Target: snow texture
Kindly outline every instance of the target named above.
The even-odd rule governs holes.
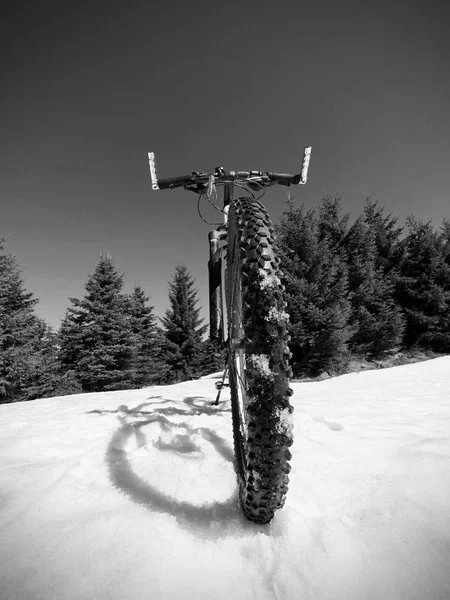
[[[288,407],[284,409],[278,411],[278,415],[279,421],[277,424],[277,433],[283,434],[290,438],[291,438],[293,434],[294,420],[293,415]]]
[[[214,376],[173,386],[73,396],[0,406],[0,600],[189,600],[274,600],[442,600],[450,598],[450,356],[422,363],[346,376],[319,382],[292,384],[295,432],[290,489],[285,506],[268,527],[247,523],[239,509],[233,461],[230,403],[225,391],[220,407],[210,405],[215,397]]]
[[[267,321],[277,323],[286,323],[289,319],[289,315],[285,311],[277,309],[274,305],[269,310],[269,312],[266,318]]]
[[[263,289],[280,287],[281,283],[280,279],[275,274],[271,273],[269,274],[265,269],[259,269],[260,281],[260,288]]]
[[[270,368],[270,357],[264,354],[253,354],[248,356],[247,357],[247,362],[251,364],[253,368],[257,371],[260,376],[269,380],[273,380],[274,376]]]

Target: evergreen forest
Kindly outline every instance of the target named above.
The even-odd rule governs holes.
[[[342,213],[340,198],[326,197],[312,210],[290,199],[275,228],[290,329],[291,366],[295,378],[334,376],[351,371],[364,364],[371,368],[391,365],[395,357],[434,356],[450,353],[450,221],[444,220],[438,228],[413,216],[407,217],[404,227],[376,201],[366,198],[360,215],[350,224],[350,215]],[[124,276],[118,272],[113,257],[102,255],[79,298],[70,298],[59,330],[55,331],[34,312],[38,300],[26,289],[22,272],[15,256],[8,252],[6,241],[0,238],[0,404],[80,393],[139,388],[151,385],[176,383],[221,370],[224,364],[224,350],[207,338],[207,326],[200,317],[201,308],[195,283],[187,267],[179,263],[168,283],[167,309],[163,318],[158,319],[144,289],[136,284],[131,294],[123,293]]]

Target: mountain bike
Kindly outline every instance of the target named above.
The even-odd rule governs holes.
[[[203,198],[222,213],[221,221],[209,235],[209,252],[210,339],[218,341],[226,350],[227,359],[222,381],[217,382],[218,393],[215,404],[218,404],[221,390],[227,384],[230,388],[235,460],[240,500],[245,518],[256,523],[265,524],[271,521],[276,510],[283,507],[288,489],[291,453],[289,449],[293,442],[293,408],[289,401],[292,391],[288,384],[290,379],[288,321],[281,280],[280,261],[276,253],[274,229],[266,209],[260,200],[267,187],[277,184],[288,186],[306,183],[312,147],[305,148],[301,173],[297,175],[256,171],[230,171],[218,166],[213,173],[193,172],[187,175],[163,179],[157,179],[154,152],[148,153],[150,171],[153,191],[180,187],[198,194],[198,211],[201,217],[200,203]],[[222,208],[217,203],[217,187],[224,187]],[[234,198],[234,188],[241,188],[248,192],[246,196]]]

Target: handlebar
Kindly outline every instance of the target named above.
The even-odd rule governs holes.
[[[216,182],[224,183],[237,181],[251,184],[252,182],[263,187],[278,184],[288,186],[292,185],[305,184],[307,180],[307,175],[310,159],[311,151],[311,147],[304,148],[304,155],[301,173],[296,175],[283,173],[252,171],[227,171],[221,167],[217,167],[214,173],[210,174],[194,172],[188,175],[162,179],[157,179],[156,173],[155,156],[153,152],[148,153],[149,164],[152,183],[152,189],[156,190],[169,189],[182,186],[193,191],[201,192],[207,185],[212,176]],[[196,185],[197,188],[190,187]]]
[[[186,185],[190,183],[196,183],[193,175],[184,175],[186,176],[181,176],[163,179],[158,180],[158,189],[169,189]]]

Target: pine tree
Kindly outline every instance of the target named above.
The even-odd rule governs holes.
[[[407,219],[408,234],[402,243],[403,249],[403,254],[396,283],[396,293],[398,301],[405,313],[406,319],[405,342],[408,347],[415,345],[439,352],[450,352],[449,314],[450,308],[450,263],[449,259],[445,223],[441,232],[434,231],[431,222],[426,223],[410,215]]]
[[[350,324],[354,331],[349,343],[352,353],[376,358],[384,352],[391,350],[401,344],[404,327],[404,323],[400,307],[396,303],[394,299],[394,282],[388,271],[391,265],[387,261],[390,250],[380,257],[378,240],[382,234],[380,228],[376,228],[370,218],[366,220],[365,215],[358,218],[352,226],[346,236],[345,241],[349,274],[349,289],[351,293],[352,313]]]
[[[186,266],[180,264],[176,267],[172,282],[169,283],[169,296],[170,308],[166,311],[165,316],[162,320],[165,330],[164,358],[169,367],[167,378],[169,382],[176,382],[200,376],[202,372],[202,363],[204,359],[205,344],[201,340],[208,326],[202,326],[203,319],[199,317],[200,309],[198,305],[198,293],[194,286],[194,281]]]
[[[141,286],[135,285],[132,295],[129,298],[129,303],[130,325],[133,338],[132,351],[132,356],[130,364],[131,379],[133,383],[133,387],[143,387],[151,384],[158,380],[165,371],[165,368],[160,359],[160,338],[153,306],[148,305],[149,298],[145,293]]]
[[[4,238],[0,242],[0,394],[1,402],[12,402],[20,399],[30,380],[31,375],[30,358],[36,350],[37,340],[38,321],[33,309],[37,302],[32,293],[26,292],[21,275],[21,271],[14,256],[6,252]]]
[[[440,233],[441,240],[443,247],[444,259],[447,264],[450,264],[450,220],[444,218],[441,226]]]
[[[403,230],[402,227],[397,226],[398,217],[394,217],[391,213],[387,215],[384,214],[384,208],[379,205],[378,201],[374,200],[368,196],[365,201],[363,212],[363,221],[370,230],[374,238],[375,248],[376,252],[375,257],[375,262],[376,268],[381,270],[384,274],[394,274],[398,268],[402,253],[402,247],[400,241]]]
[[[345,254],[343,251],[343,244],[347,231],[349,218],[349,214],[341,215],[341,201],[340,197],[332,198],[331,196],[327,196],[321,200],[319,205],[317,229],[317,234],[320,241],[326,240],[329,247],[333,252],[339,254],[342,258]]]
[[[59,371],[59,366],[55,354],[49,326],[35,314],[34,307],[38,301],[33,298],[33,294],[26,291],[19,266],[15,257],[6,252],[4,239],[0,239],[0,402],[11,402],[29,400],[50,395],[69,393],[77,389],[77,383],[71,378],[63,378]]]
[[[221,371],[225,368],[227,356],[225,348],[219,343],[217,339],[207,339],[204,343],[203,359],[201,363],[201,375],[203,376]]]
[[[58,337],[51,327],[46,324],[43,320],[39,320],[38,346],[34,353],[30,356],[30,376],[29,383],[22,393],[22,400],[33,400],[33,399],[77,394],[82,392],[82,387],[73,370],[64,372],[61,368],[58,357]]]
[[[278,247],[286,290],[287,311],[290,315],[290,325],[292,364],[294,374],[318,374],[324,371],[338,372],[344,368],[348,357],[347,342],[351,334],[348,324],[350,313],[350,304],[348,296],[347,267],[343,257],[342,242],[345,232],[346,217],[340,218],[339,202],[325,199],[320,208],[319,214],[314,210],[305,211],[303,206],[296,209],[291,201],[288,210],[284,212],[277,227]]]
[[[450,299],[449,295],[450,289],[450,282],[447,281],[446,287],[447,295],[447,311],[441,315],[440,324],[440,341],[439,345],[442,351],[446,352],[450,352]],[[443,260],[446,267],[450,268],[450,221],[444,218],[440,230],[440,239],[443,255]]]
[[[123,276],[119,275],[112,257],[102,255],[93,275],[88,280],[85,287],[86,293],[83,299],[70,298],[72,305],[68,308],[59,333],[60,350],[59,357],[64,370],[74,370],[82,385],[83,390],[87,392],[129,388],[132,384],[130,378],[130,365],[133,341],[128,310],[128,301],[126,296],[122,294]]]

